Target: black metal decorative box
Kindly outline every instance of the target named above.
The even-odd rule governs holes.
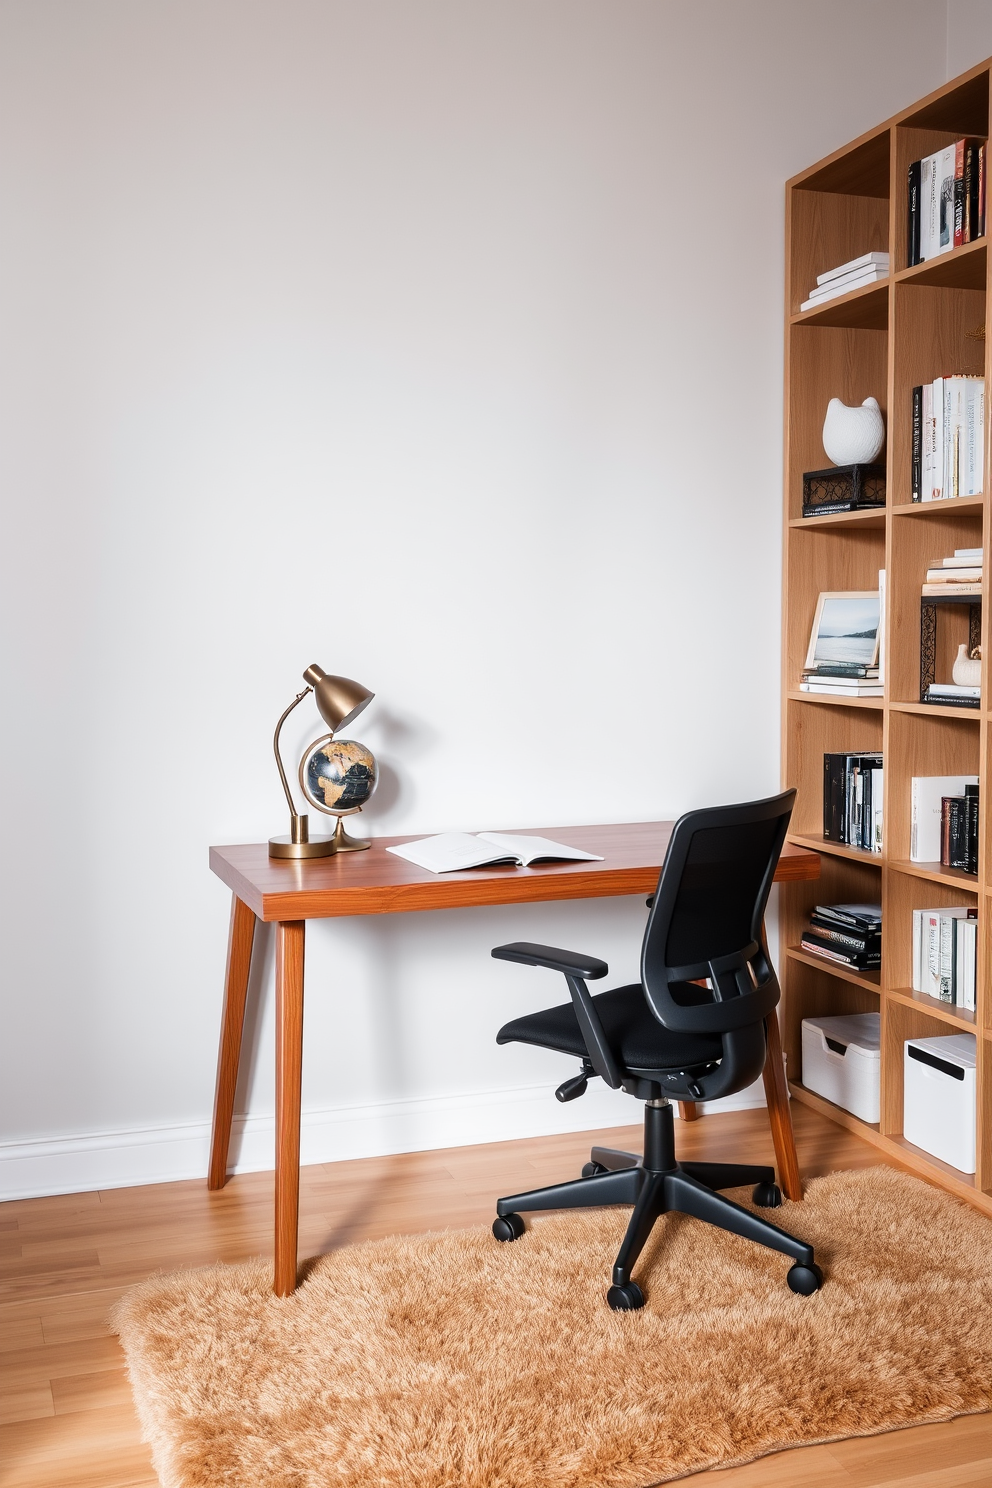
[[[876,464],[857,464],[803,473],[803,518],[884,506],[886,497],[885,466]]]

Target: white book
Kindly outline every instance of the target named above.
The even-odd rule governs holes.
[[[979,686],[961,685],[957,684],[931,683],[928,688],[928,696],[935,698],[945,697],[952,698],[980,698],[981,690]]]
[[[912,975],[912,991],[924,992],[925,952],[928,946],[927,928],[930,915],[939,917],[942,912],[940,908],[925,908],[913,910]]]
[[[933,484],[935,433],[933,410],[933,384],[929,383],[923,386],[922,399],[922,430],[921,502],[933,500]]]
[[[799,690],[806,693],[826,695],[854,697],[880,697],[884,695],[884,687],[877,683],[869,683],[843,682],[839,685],[828,685],[828,678],[814,682],[801,682]]]
[[[878,282],[888,277],[888,268],[869,267],[846,274],[810,291],[809,299],[818,300],[831,298],[838,294],[860,286],[862,284]]]
[[[944,446],[945,442],[944,405],[944,378],[935,378],[932,387],[933,450],[932,463],[932,482],[930,499],[935,500],[941,499],[947,494],[943,482],[945,461]]]
[[[859,288],[885,280],[888,276],[887,271],[866,271],[864,275],[860,275],[851,281],[838,286],[825,286],[823,291],[813,291],[809,298],[801,304],[800,310],[805,311],[828,302],[833,299]]]
[[[943,1002],[950,1003],[954,1001],[954,955],[956,947],[956,921],[967,918],[971,908],[967,905],[923,911],[920,977],[920,991]]]
[[[934,253],[934,257],[952,250],[954,246],[954,187],[956,164],[956,144],[951,144],[938,152],[939,206],[939,241]]]
[[[983,547],[975,547],[963,548],[954,550],[953,560],[945,558],[944,562],[949,564],[953,561],[960,561],[964,562],[979,561],[983,558]]]
[[[983,567],[978,565],[960,566],[950,569],[943,566],[928,569],[926,573],[926,583],[945,583],[951,590],[956,583],[975,581],[980,581],[983,576]]]
[[[943,378],[944,398],[944,475],[943,484],[945,497],[957,498],[965,494],[964,485],[966,481],[964,466],[966,457],[965,440],[965,415],[967,378],[960,376]]]
[[[968,377],[965,386],[963,443],[964,448],[962,485],[961,496],[979,496],[983,491],[984,443],[984,377]]]
[[[886,569],[881,569],[878,573],[879,605],[878,650],[878,659],[877,680],[884,691],[885,673],[886,629]]]
[[[939,862],[941,854],[941,804],[943,796],[964,796],[966,785],[978,785],[978,776],[912,777],[911,782],[911,842],[910,859],[914,862]]]
[[[884,768],[871,768],[871,775],[872,833],[871,844],[871,851],[880,855],[883,848],[883,811],[884,789]]]
[[[920,261],[924,262],[936,256],[939,252],[940,189],[938,176],[939,166],[939,152],[926,156],[921,161],[920,210]]]
[[[817,276],[817,286],[822,285],[849,273],[865,267],[874,266],[883,266],[887,271],[890,261],[889,253],[884,251],[874,251],[866,253],[855,259]]]
[[[956,972],[954,992],[954,1002],[965,1009],[975,1011],[976,1007],[977,920],[974,918],[958,918],[956,922]]]
[[[453,833],[440,834],[413,842],[390,846],[388,851],[437,874],[505,863],[528,866],[537,861],[552,860],[603,861],[601,856],[563,845],[541,837],[496,833]]]

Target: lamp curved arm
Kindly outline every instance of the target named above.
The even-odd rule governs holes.
[[[289,786],[281,758],[279,744],[281,729],[287,717],[293,710],[313,689],[309,685],[297,695],[278,720],[273,737],[273,749],[280,777],[290,811],[291,817],[295,818],[298,814]]]

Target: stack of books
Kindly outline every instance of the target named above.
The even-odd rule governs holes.
[[[977,909],[973,905],[913,910],[913,990],[950,1004],[975,1011],[976,998]]]
[[[913,502],[975,496],[983,493],[983,471],[985,392],[984,377],[977,375],[954,375],[935,379],[932,383],[914,387],[912,394],[912,448],[911,477]]]
[[[977,876],[978,870],[979,824],[979,785],[966,785],[962,795],[941,796],[941,848],[940,863],[944,866],[958,869]]]
[[[955,549],[953,554],[928,567],[922,592],[925,596],[944,597],[955,595],[981,597],[983,574],[983,547],[977,546]]]
[[[881,905],[839,904],[826,906],[816,906],[810,916],[810,921],[801,938],[801,950],[856,970],[879,969],[881,964]]]
[[[985,235],[985,180],[987,148],[983,142],[972,139],[961,139],[910,165],[908,175],[907,261],[909,266],[925,262]]]
[[[823,838],[870,853],[880,854],[882,850],[883,758],[881,752],[864,753],[824,753],[823,824]]]
[[[882,697],[884,689],[880,679],[878,666],[850,662],[824,662],[803,670],[799,689],[804,692],[845,697]]]
[[[889,274],[889,252],[868,252],[853,260],[817,276],[817,283],[807,300],[800,305],[802,312],[819,306],[834,298],[887,278]]]

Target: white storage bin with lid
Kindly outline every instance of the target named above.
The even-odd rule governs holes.
[[[804,1019],[802,1023],[802,1082],[804,1086],[856,1115],[863,1121],[877,1123],[880,1117],[880,1015],[876,1012]]]
[[[963,1172],[973,1174],[976,1170],[976,1035],[959,1033],[955,1035],[907,1040],[904,1046],[904,1138]]]

